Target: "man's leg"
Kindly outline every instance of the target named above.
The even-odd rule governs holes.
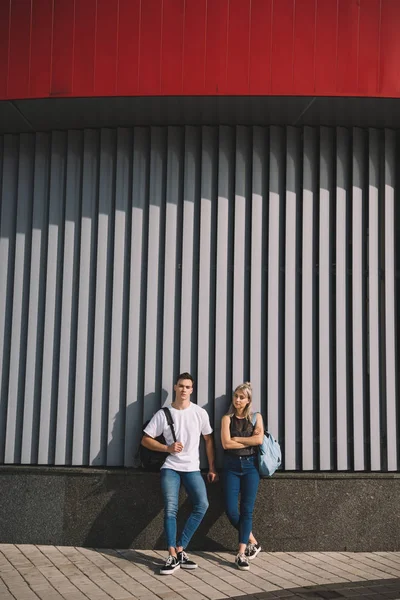
[[[170,555],[176,556],[177,517],[179,496],[180,482],[180,474],[171,469],[161,469],[161,487],[164,503],[164,528],[167,541],[168,550]]]
[[[193,535],[199,526],[207,510],[209,505],[205,483],[200,471],[193,472],[181,472],[182,482],[188,496],[192,504],[192,511],[184,526],[182,533],[178,541],[177,550],[180,551],[186,549]]]

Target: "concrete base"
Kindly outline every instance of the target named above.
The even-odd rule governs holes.
[[[76,468],[0,467],[0,543],[69,545],[104,548],[136,548],[141,549],[164,548],[162,500],[159,485],[159,475],[126,469],[105,470]],[[254,517],[254,532],[265,551],[400,551],[400,474],[300,474],[278,473],[271,478],[261,481]],[[224,514],[221,484],[208,485],[210,509],[189,547],[194,550],[235,550],[237,536]],[[181,492],[180,523],[191,509],[185,494]]]

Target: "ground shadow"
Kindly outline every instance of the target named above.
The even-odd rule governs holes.
[[[351,600],[372,600],[395,599],[400,598],[400,579],[396,578],[337,583],[333,583],[322,585],[315,585],[296,587],[278,588],[272,591],[263,591],[252,594],[238,594],[234,596],[225,596],[226,600],[264,600],[280,598],[287,600],[298,598],[309,600],[315,599],[332,600],[344,598]],[[160,567],[165,563],[161,557],[153,557],[136,550],[125,551],[119,551],[118,556],[135,564],[141,564],[152,570],[154,574],[158,574]],[[235,565],[220,556],[202,552],[196,552],[196,555],[221,567],[227,572],[231,569],[233,574],[237,572]],[[268,573],[258,576],[260,584],[264,581],[268,581]],[[115,551],[109,550],[102,550],[103,555],[109,553],[115,556]],[[251,582],[257,586],[253,577]]]

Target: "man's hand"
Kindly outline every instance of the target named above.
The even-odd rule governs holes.
[[[207,480],[209,483],[213,483],[218,481],[219,477],[217,472],[213,470],[209,470],[208,474],[207,475]]]
[[[183,445],[181,442],[177,441],[167,447],[168,452],[172,454],[176,453],[180,453],[183,449]]]

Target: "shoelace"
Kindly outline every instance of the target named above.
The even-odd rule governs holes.
[[[247,547],[250,552],[254,550],[255,548],[255,544],[251,543],[250,542],[247,546]]]
[[[186,551],[182,551],[181,554],[181,558],[184,560],[188,560],[188,555],[184,552]]]
[[[169,566],[174,561],[175,557],[171,555],[170,555],[167,560],[166,562],[166,566]]]
[[[247,565],[248,563],[248,558],[244,555],[246,554],[238,554],[237,556],[240,561],[241,559],[241,561],[246,563]]]

